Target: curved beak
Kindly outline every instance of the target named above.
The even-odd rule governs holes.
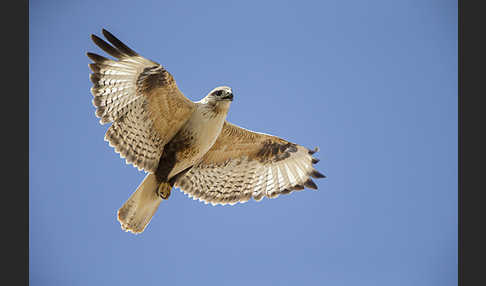
[[[233,94],[231,93],[226,95],[223,97],[221,97],[222,100],[226,100],[233,101]]]

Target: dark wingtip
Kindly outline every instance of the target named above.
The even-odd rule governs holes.
[[[292,192],[292,190],[287,188],[288,189],[284,189],[282,192],[281,190],[281,194],[288,194]]]
[[[315,147],[314,150],[309,150],[308,154],[309,153],[311,155],[319,151],[319,147]]]
[[[105,38],[109,39],[107,38],[116,38],[113,34],[106,29],[104,28],[103,27],[101,31],[102,33],[105,37]]]
[[[300,185],[297,185],[293,186],[293,189],[296,190],[303,190],[304,188],[304,186]]]
[[[310,189],[312,189],[317,190],[318,188],[316,184],[312,181],[313,180],[309,178],[304,184],[304,186]]]
[[[315,164],[319,162],[320,160],[316,158],[312,158],[312,164]]]
[[[106,35],[111,35],[109,36],[114,37],[114,35],[106,29],[104,28],[103,27],[101,31],[102,33],[106,38]]]
[[[97,73],[101,70],[100,69],[98,65],[96,64],[91,63],[88,65],[89,67],[92,71],[92,72]]]
[[[108,61],[108,59],[104,57],[94,53],[88,52],[85,54],[92,60],[97,63],[102,63],[106,61]]]
[[[92,35],[91,37],[94,43],[103,50],[112,56],[117,58],[119,59],[123,57],[125,55],[124,54],[115,48],[99,37],[95,35]]]
[[[311,176],[314,178],[325,178],[327,177],[316,170],[314,170],[310,173],[310,177]]]
[[[117,38],[111,33],[105,29],[103,27],[102,32],[102,33],[107,40],[117,48],[120,52],[129,56],[137,56],[138,54],[130,48]]]

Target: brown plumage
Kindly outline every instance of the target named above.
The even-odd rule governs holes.
[[[116,47],[113,47],[97,36],[92,35],[93,42],[109,54],[119,59],[118,61],[111,60],[93,53],[86,54],[94,63],[89,65],[93,73],[90,78],[94,85],[91,89],[93,96],[93,105],[97,108],[96,114],[102,124],[114,122],[106,133],[105,138],[120,156],[133,165],[148,172],[155,172],[164,147],[188,119],[195,108],[195,104],[184,96],[177,86],[172,76],[160,65],[142,57],[122,43],[107,31],[103,29],[103,35]]]
[[[163,66],[139,55],[103,28],[102,32],[109,43],[95,35],[91,37],[94,43],[117,60],[109,59],[93,53],[86,54],[94,62],[88,65],[92,71],[90,79],[93,83],[91,90],[94,97],[92,101],[101,124],[112,123],[105,135],[105,139],[125,161],[148,173],[144,180],[118,211],[118,220],[124,230],[139,233],[145,229],[162,200],[168,198],[174,185],[194,199],[213,204],[231,204],[248,201],[251,197],[258,201],[265,197],[272,198],[306,188],[317,189],[317,185],[310,179],[326,177],[312,167],[320,160],[311,156],[319,149],[310,150],[302,146],[271,135],[250,131],[225,121],[233,95],[231,88],[223,86],[214,89],[200,101],[194,102],[185,97],[178,87],[173,77]]]
[[[257,201],[265,197],[274,198],[281,194],[288,194],[295,190],[302,190],[305,186],[312,189],[317,189],[317,185],[308,177],[321,178],[325,177],[311,166],[317,161],[309,154],[310,150],[304,147],[274,136],[247,130],[225,121],[223,129],[214,145],[204,156],[201,161],[185,173],[177,177],[174,184],[191,197],[207,203],[215,204],[234,204],[238,202],[246,202],[252,197]]]

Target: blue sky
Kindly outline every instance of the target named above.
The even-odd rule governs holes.
[[[30,79],[30,166],[30,285],[398,285],[457,285],[457,45],[457,1],[364,1],[354,0],[312,1],[86,1],[30,1]],[[271,200],[215,207],[191,200],[177,190],[164,202],[143,234],[136,236],[122,231],[115,217],[116,212],[143,179],[144,174],[126,163],[102,140],[107,127],[98,123],[91,100],[87,51],[102,53],[90,40],[90,33],[100,34],[105,27],[140,54],[163,65],[173,74],[179,86],[189,99],[198,100],[217,85],[230,85],[236,94],[227,120],[249,129],[276,135],[310,148],[320,146],[318,169],[329,178],[316,180],[319,192],[308,190]]]

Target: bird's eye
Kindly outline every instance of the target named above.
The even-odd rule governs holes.
[[[219,90],[215,92],[216,97],[217,96],[221,96],[222,94],[222,90]]]

